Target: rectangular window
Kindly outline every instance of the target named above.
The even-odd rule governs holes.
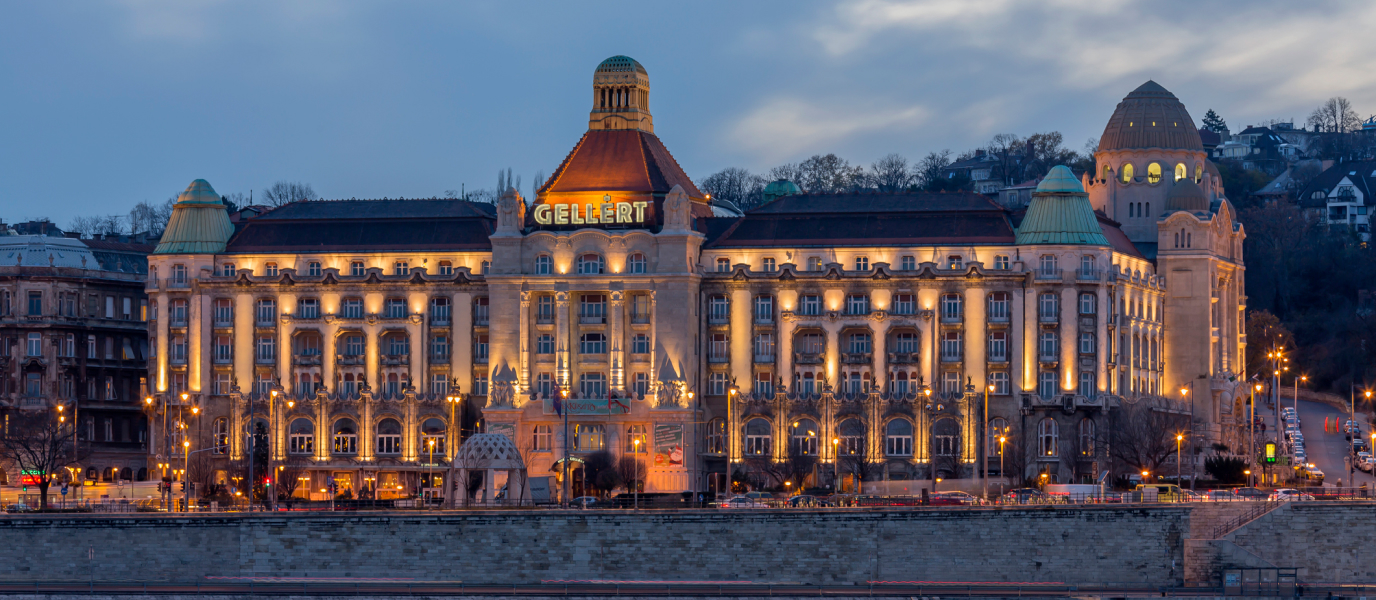
[[[320,262],[316,261],[309,261],[307,267],[307,275],[312,277],[316,277],[321,276],[322,272],[322,266]]]
[[[1049,399],[1056,396],[1058,387],[1057,383],[1057,373],[1050,371],[1044,371],[1039,374],[1039,379],[1038,394],[1044,399]]]
[[[401,319],[406,317],[407,309],[405,300],[401,298],[388,298],[386,301],[386,310],[385,317],[391,319]]]
[[[365,267],[363,262],[359,261],[352,261],[350,267],[350,272],[351,276],[358,277],[362,277],[365,273]]]
[[[549,334],[542,334],[537,337],[536,342],[536,354],[543,355],[552,355],[555,351],[555,347],[554,336]]]
[[[773,323],[773,307],[774,305],[772,296],[763,295],[761,296],[756,296],[754,300],[754,319],[756,323],[763,324]]]
[[[236,274],[236,266],[232,263],[224,263],[221,267],[221,275],[225,277],[234,277]]]
[[[259,362],[265,362],[270,363],[275,360],[275,341],[273,337],[267,336],[262,336],[257,339],[256,350],[256,360]]]
[[[947,294],[942,296],[941,301],[941,318],[943,322],[957,322],[961,320],[963,316],[963,302],[961,296],[957,294]]]
[[[807,271],[812,272],[820,272],[822,269],[822,265],[820,257],[809,257],[807,261]]]
[[[718,295],[710,297],[709,304],[709,323],[724,323],[729,322],[730,310],[729,299],[725,296]]]
[[[1081,293],[1079,296],[1079,313],[1082,315],[1096,315],[1097,301],[1095,294],[1091,293]]]
[[[362,356],[364,353],[364,338],[360,335],[350,335],[345,337],[344,344],[344,356]]]
[[[993,268],[999,270],[1008,270],[1010,265],[1009,257],[1005,255],[995,255],[994,257]]]
[[[31,291],[28,294],[28,316],[42,316],[42,296],[41,292]]]
[[[767,257],[763,259],[763,271],[766,273],[773,273],[777,271],[776,263],[774,258]]]
[[[650,354],[650,339],[648,335],[644,334],[636,334],[632,337],[631,350],[632,354]]]
[[[547,452],[552,451],[554,438],[552,425],[535,425],[533,432],[533,450],[539,452]]]
[[[171,326],[178,327],[183,327],[187,325],[188,311],[188,304],[187,300],[172,300],[169,306],[170,313],[169,317]]]
[[[486,396],[488,393],[488,377],[486,373],[475,373],[473,380],[473,395]]]
[[[274,324],[277,317],[275,300],[267,298],[257,300],[255,307],[255,312],[256,324],[265,326]]]
[[[916,266],[915,256],[908,255],[910,256],[902,256],[900,260],[900,270],[907,271],[915,270]]]
[[[870,267],[869,264],[869,260],[867,256],[857,256],[855,259],[855,271],[868,271]]]
[[[233,356],[232,337],[228,335],[215,336],[215,342],[214,361],[220,363],[228,363],[232,362]]]
[[[947,362],[957,362],[962,360],[963,352],[963,346],[962,333],[957,331],[943,333],[941,339],[941,360]]]
[[[319,301],[315,298],[302,298],[298,310],[298,317],[302,319],[319,319]]]
[[[846,306],[847,313],[851,315],[868,315],[870,312],[869,295],[851,295],[847,297]]]
[[[115,318],[115,297],[106,295],[105,298],[105,312],[104,317],[107,319],[111,319]]]
[[[93,335],[89,335],[87,338],[87,359],[96,359],[98,350],[97,345],[97,338]]]
[[[633,380],[633,388],[632,390],[636,397],[643,398],[649,394],[649,378],[648,373],[635,373]]]
[[[580,296],[579,312],[580,324],[602,324],[606,322],[606,296],[599,293]]]
[[[489,323],[489,297],[483,296],[474,299],[473,316],[473,324],[476,326],[487,326]]]
[[[603,396],[606,392],[605,381],[605,374],[598,372],[583,373],[580,379],[581,394],[586,398],[594,398]]]
[[[551,397],[553,393],[553,386],[552,373],[538,373],[535,382],[535,388],[538,393],[545,397]]]
[[[216,373],[215,378],[214,393],[217,395],[227,395],[231,393],[232,373]]]
[[[603,450],[605,446],[605,426],[601,424],[592,424],[580,423],[573,425],[573,449],[582,452],[591,452]]]
[[[799,305],[799,313],[803,315],[820,315],[821,307],[820,297],[816,295],[805,295],[801,297]]]
[[[650,317],[650,297],[646,294],[636,294],[631,297],[630,307],[631,309],[631,322],[634,324],[644,324],[649,323]]]
[[[1054,293],[1042,293],[1039,298],[1039,314],[1042,321],[1054,321],[1058,319],[1059,315],[1059,296]]]
[[[124,297],[121,302],[122,310],[121,315],[123,320],[131,320],[132,316],[132,298]]]
[[[771,372],[767,371],[762,371],[755,374],[754,391],[757,395],[766,397],[774,395],[773,386],[773,377]]]
[[[962,393],[962,381],[959,372],[952,371],[942,372],[942,391],[944,394],[953,395]]]
[[[396,261],[394,264],[394,276],[405,276],[410,274],[409,262],[405,261]]]
[[[42,356],[42,341],[41,334],[37,333],[27,333],[27,349],[26,356],[35,357]]]
[[[896,315],[910,315],[915,314],[915,306],[916,308],[915,296],[911,294],[897,294],[893,296],[892,313]]]
[[[710,374],[708,382],[708,394],[718,396],[726,396],[729,382],[726,373],[717,372]]]
[[[474,362],[482,364],[487,363],[489,356],[489,337],[486,335],[479,335],[474,337]]]
[[[231,299],[222,298],[214,300],[214,326],[227,327],[233,325],[233,304]]]
[[[343,300],[341,307],[342,318],[349,319],[359,319],[363,318],[363,303],[361,298],[347,298]]]
[[[434,361],[442,362],[447,361],[450,353],[450,345],[448,336],[434,336],[431,341],[431,356]]]
[[[1009,394],[1009,373],[1005,371],[992,371],[989,375],[989,382],[992,387],[991,393],[997,395],[1005,395]]]
[[[1010,295],[1006,292],[994,292],[989,295],[988,300],[988,319],[992,322],[1008,322],[1010,314],[1009,301]]]
[[[727,334],[712,334],[710,338],[709,349],[709,361],[714,362],[726,362],[729,358],[729,343]]]
[[[1079,335],[1079,353],[1084,354],[1091,354],[1095,353],[1095,335],[1092,333],[1086,332]]]
[[[767,333],[763,333],[755,336],[754,343],[754,348],[755,362],[771,362],[775,353],[775,343],[773,334]]]
[[[989,333],[988,354],[988,360],[992,362],[1005,362],[1008,360],[1007,351],[1007,333],[1002,331],[997,331]]]
[[[904,354],[910,354],[919,352],[920,344],[917,333],[909,332],[901,332],[894,335],[894,352]]]

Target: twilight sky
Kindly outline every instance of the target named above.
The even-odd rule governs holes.
[[[499,168],[511,167],[528,184],[537,172],[551,173],[586,128],[592,71],[603,58],[622,53],[639,60],[650,73],[656,132],[695,180],[730,165],[759,170],[827,151],[864,165],[894,151],[915,159],[931,150],[979,147],[995,134],[1060,130],[1076,151],[1101,132],[1118,99],[1147,79],[1155,79],[1182,99],[1196,121],[1211,107],[1235,130],[1267,118],[1303,120],[1323,98],[1346,95],[1365,120],[1376,106],[1376,2],[1361,1],[892,0],[667,3],[244,1],[136,0],[80,3],[0,0],[0,216],[8,222],[45,215],[64,225],[77,214],[122,213],[139,200],[162,200],[204,177],[222,194],[260,190],[280,179],[307,181],[325,198],[428,197],[455,188],[493,188]]]

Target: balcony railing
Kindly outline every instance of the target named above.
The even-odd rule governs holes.
[[[847,364],[869,364],[872,360],[872,354],[869,352],[865,352],[861,353],[842,353],[842,363]]]
[[[1035,279],[1040,280],[1062,280],[1062,269],[1037,269],[1035,272]]]
[[[651,316],[647,313],[634,313],[630,316],[630,320],[632,324],[646,324],[650,323]]]
[[[488,354],[482,354],[474,357],[474,364],[488,364],[489,358]]]
[[[1008,358],[1006,353],[1002,354],[990,354],[987,359],[988,362],[1003,363],[1008,362]]]
[[[912,352],[892,352],[888,354],[890,364],[915,364],[920,361],[920,357],[918,353]]]
[[[729,362],[729,355],[722,353],[713,353],[709,355],[709,363],[715,363],[717,364]]]
[[[729,315],[723,314],[710,314],[708,320],[710,324],[718,325],[719,324],[725,324],[729,323]]]
[[[446,327],[450,325],[450,319],[446,316],[433,316],[430,321],[431,326]]]
[[[989,323],[1006,323],[1010,322],[1010,315],[1006,314],[991,314],[988,318]]]
[[[962,361],[963,357],[960,353],[947,353],[943,352],[941,356],[941,362],[958,362]]]
[[[362,355],[340,355],[337,359],[337,365],[362,365],[365,361],[365,357]]]
[[[940,320],[943,323],[961,323],[963,314],[959,313],[944,313],[944,311],[941,315]]]
[[[409,364],[409,355],[405,354],[389,354],[380,356],[382,366],[399,366]]]
[[[1044,323],[1055,323],[1059,322],[1059,313],[1043,313],[1038,316],[1039,322]]]
[[[1083,281],[1096,281],[1100,279],[1100,271],[1097,269],[1079,269],[1077,272],[1077,279]]]
[[[772,364],[775,362],[775,358],[774,354],[770,353],[771,354],[754,354],[753,359],[754,363],[759,364]]]
[[[821,353],[799,352],[795,352],[795,364],[821,364],[823,361],[823,356]]]
[[[579,315],[579,323],[585,325],[606,324],[606,319],[605,315],[595,314]]]
[[[293,364],[300,366],[305,366],[320,365],[322,358],[320,354],[297,354],[293,356]]]
[[[1038,357],[1039,362],[1048,363],[1059,362],[1059,355],[1054,353],[1039,352]]]
[[[263,355],[255,355],[255,363],[258,364],[271,365],[276,363],[275,356]]]

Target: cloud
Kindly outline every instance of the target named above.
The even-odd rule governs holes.
[[[829,105],[794,97],[776,97],[765,102],[732,124],[729,136],[735,143],[765,160],[776,161],[788,159],[802,149],[825,147],[853,137],[882,130],[898,130],[913,129],[926,122],[930,113],[921,105],[860,108],[852,102],[839,101]]]

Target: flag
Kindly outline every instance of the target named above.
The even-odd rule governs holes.
[[[558,416],[562,416],[563,407],[561,399],[559,394],[555,394],[552,400],[552,404],[553,408]]]

